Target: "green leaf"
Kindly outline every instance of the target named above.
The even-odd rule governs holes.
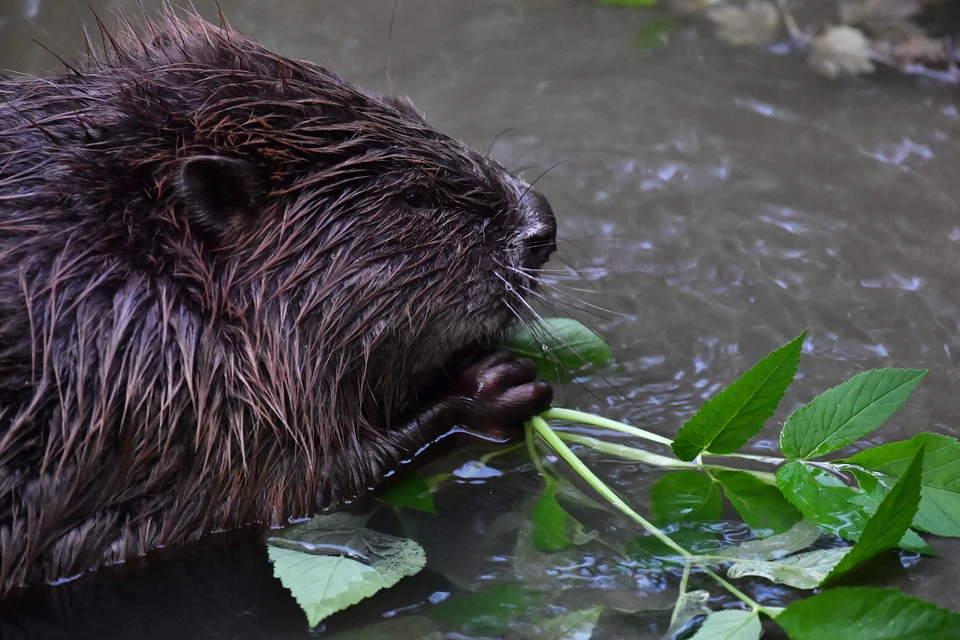
[[[381,495],[381,500],[386,503],[399,508],[405,507],[436,515],[436,511],[431,490],[426,481],[418,475],[412,474],[393,485]]]
[[[898,482],[889,492],[865,526],[859,540],[850,551],[830,573],[826,580],[832,579],[853,569],[858,565],[884,551],[897,547],[901,539],[908,530],[918,509],[920,500],[920,483],[925,449],[921,447]]]
[[[925,447],[924,465],[921,481],[921,499],[919,509],[913,523],[914,527],[941,536],[960,537],[960,444],[954,438],[932,433],[920,433],[910,440],[886,444],[865,450],[842,462],[854,464],[881,475],[873,480],[881,480],[880,486],[891,485],[893,479],[901,477],[909,462],[921,446]],[[858,480],[865,489],[863,477],[858,473]]]
[[[594,332],[577,321],[569,318],[548,318],[536,324],[533,329],[520,325],[514,325],[505,334],[503,346],[518,356],[531,359],[536,363],[541,373],[553,373],[559,368],[576,368],[586,364],[602,364],[611,360],[613,356],[612,351],[608,344]]]
[[[680,20],[673,16],[664,16],[655,19],[645,25],[638,33],[636,39],[637,46],[642,49],[652,49],[666,43],[670,32],[680,24]]]
[[[589,640],[598,621],[600,616],[604,610],[604,606],[596,606],[568,612],[539,623],[522,628],[515,632],[518,638],[529,640]]]
[[[697,471],[675,471],[666,474],[650,488],[652,518],[654,523],[660,526],[685,522],[706,522],[719,520],[722,512],[722,501],[718,488],[710,478]]]
[[[776,622],[787,632],[792,640],[825,640],[835,638],[846,640],[953,640],[957,635],[960,624],[960,614],[940,608],[932,603],[906,596],[896,590],[859,588],[835,588],[793,603],[776,618]]]
[[[844,484],[839,478],[825,471],[807,466],[799,462],[793,461],[783,466],[776,474],[778,487],[782,493],[805,517],[829,533],[853,542],[860,540],[864,525],[880,505],[877,500]],[[902,548],[933,556],[933,550],[913,531],[907,531],[899,543]]]
[[[559,504],[556,499],[556,482],[551,478],[547,476],[544,491],[532,511],[533,527],[531,533],[532,543],[537,550],[546,553],[554,553],[570,548],[574,544],[567,535],[568,514]]]
[[[806,334],[806,329],[795,340],[771,353],[763,359],[722,392],[710,400],[679,430],[672,446],[674,453],[681,460],[689,462],[705,451],[721,454],[734,452],[751,439],[762,427],[764,423],[774,412],[796,373],[803,342]]]
[[[721,485],[726,496],[737,510],[745,522],[759,538],[786,532],[804,518],[795,506],[790,504],[776,487],[761,480],[755,476],[745,471],[712,469],[711,473]]]
[[[842,448],[871,432],[885,422],[894,413],[920,382],[928,370],[890,369],[880,369],[865,372],[840,385],[821,394],[808,404],[800,408],[789,417],[781,432],[780,447],[786,457],[793,459],[809,459],[818,457]]]
[[[786,532],[763,539],[753,540],[723,549],[722,556],[730,558],[773,560],[778,559],[807,548],[816,542],[821,534],[821,529],[815,524],[807,520],[803,519]]]
[[[540,609],[546,596],[543,594],[516,583],[505,583],[492,586],[482,591],[467,594],[449,599],[427,611],[427,617],[448,628],[462,633],[497,636],[501,635],[511,622],[532,614]]]
[[[424,550],[414,541],[387,535],[364,528],[365,519],[343,513],[317,516],[268,540],[268,554],[274,565],[274,574],[292,594],[306,614],[311,628],[330,615],[397,583],[402,577],[417,574],[426,564]]]
[[[759,640],[761,633],[761,624],[758,613],[754,611],[732,610],[726,610],[710,613],[691,640]]]
[[[825,549],[793,555],[775,560],[756,559],[752,560],[743,560],[730,566],[727,572],[728,577],[735,579],[747,576],[763,577],[775,583],[782,584],[801,589],[813,589],[819,586],[848,553],[851,547]]]

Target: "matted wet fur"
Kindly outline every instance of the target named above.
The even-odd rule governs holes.
[[[282,58],[229,28],[166,12],[139,31],[123,23],[101,53],[55,77],[0,77],[0,596],[20,585],[54,580],[248,523],[276,524],[329,507],[376,484],[384,474],[451,427],[509,429],[549,405],[552,393],[530,364],[499,353],[469,360],[461,354],[481,353],[513,317],[508,297],[527,287],[555,247],[555,221],[544,198],[490,160],[432,129],[406,100],[359,90],[314,64]]]

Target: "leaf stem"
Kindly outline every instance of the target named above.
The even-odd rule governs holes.
[[[534,416],[529,423],[533,429],[542,438],[602,496],[670,548],[685,558],[692,557],[690,553],[678,545],[651,523],[637,513],[583,463],[551,428],[541,416]]]
[[[639,448],[605,442],[596,438],[560,431],[555,431],[563,440],[585,445],[595,450],[627,459],[636,460],[660,467],[683,469],[700,469],[695,463],[681,461],[676,459],[649,452]]]
[[[674,607],[670,623],[670,628],[672,629],[676,623],[680,610],[680,606],[686,592],[688,584],[691,566],[691,563],[688,558],[684,565],[677,600]]]
[[[669,446],[672,445],[672,440],[654,433],[616,421],[593,414],[569,409],[557,408],[551,408],[538,417],[547,420],[553,419],[570,421],[610,429]]]
[[[754,612],[761,612],[773,619],[776,615],[774,611],[761,605],[714,572],[709,568],[705,566],[700,568],[712,578],[732,594],[741,600],[751,608]]]

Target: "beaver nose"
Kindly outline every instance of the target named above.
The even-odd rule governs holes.
[[[539,268],[543,266],[557,249],[556,240],[556,220],[550,204],[542,194],[532,188],[528,188],[522,198],[521,204],[524,211],[525,225],[523,238],[526,251],[526,263],[531,268]]]

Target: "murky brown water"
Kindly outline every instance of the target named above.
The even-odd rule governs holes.
[[[586,280],[558,282],[573,295],[610,311],[584,316],[612,342],[620,362],[601,372],[639,407],[596,377],[565,387],[558,401],[671,435],[702,402],[771,350],[810,327],[801,373],[776,417],[862,370],[887,366],[930,368],[919,390],[872,441],[906,438],[922,428],[957,436],[960,335],[960,180],[960,118],[956,90],[891,76],[831,83],[814,75],[796,53],[732,49],[695,30],[681,31],[668,46],[647,53],[633,49],[633,38],[650,14],[572,0],[455,2],[406,0],[399,3],[390,47],[387,36],[393,3],[373,0],[268,2],[222,2],[232,24],[284,53],[322,63],[362,86],[408,93],[439,128],[484,148],[503,130],[492,150],[497,159],[532,176],[566,159],[538,182],[560,218],[562,258],[589,271]],[[126,580],[86,579],[76,582],[57,615],[31,612],[32,627],[60,637],[307,637],[301,612],[271,575],[260,543],[240,541],[130,575]],[[424,609],[451,591],[517,577],[510,556],[519,498],[535,495],[540,485],[528,466],[482,483],[454,485],[436,495],[440,517],[406,516],[405,530],[426,546],[428,571],[330,621],[332,631]],[[58,66],[30,37],[69,55],[81,52],[80,21],[92,23],[85,2],[6,0],[0,9],[0,67],[30,73]],[[626,589],[602,558],[579,558],[547,578],[572,588],[583,605],[596,592],[598,603],[639,591],[649,609],[668,607],[675,581],[637,578]],[[944,559],[924,559],[906,572],[893,562],[874,579],[960,610],[960,544],[933,539]],[[591,460],[643,508],[654,473],[593,456]],[[611,617],[601,631],[611,637],[658,637],[664,617],[653,613]],[[775,449],[777,429],[773,420],[754,449]],[[94,9],[106,15],[115,3],[93,1]],[[216,17],[210,2],[197,2],[201,14]],[[756,584],[756,594],[780,593]]]

